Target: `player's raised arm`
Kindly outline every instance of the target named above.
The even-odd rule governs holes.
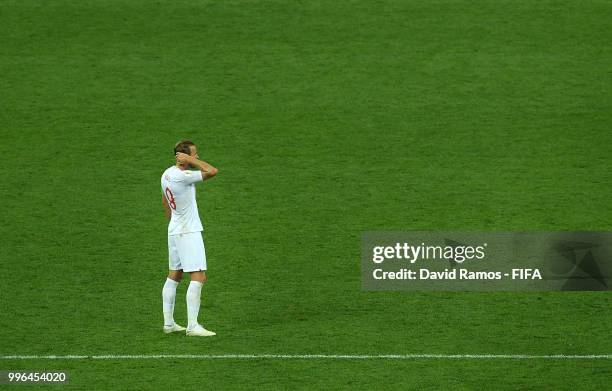
[[[206,180],[213,177],[218,173],[218,169],[206,162],[198,159],[194,156],[191,156],[181,152],[177,152],[176,156],[177,162],[181,164],[186,163],[196,167],[196,168],[202,172],[202,176],[203,180]]]

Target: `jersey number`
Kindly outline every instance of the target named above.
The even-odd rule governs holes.
[[[165,192],[166,197],[170,206],[172,209],[176,210],[176,203],[173,195],[171,191],[168,187],[166,187]]]

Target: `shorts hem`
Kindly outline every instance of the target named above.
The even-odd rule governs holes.
[[[187,269],[182,269],[184,273],[185,272],[188,273],[200,271],[205,271],[208,269],[204,268],[195,268],[197,269],[193,269],[185,270]]]

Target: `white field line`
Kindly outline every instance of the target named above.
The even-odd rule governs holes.
[[[400,360],[437,359],[539,359],[564,360],[599,359],[612,359],[612,354],[567,355],[563,354],[540,355],[520,354],[396,354],[372,355],[326,354],[212,354],[144,354],[140,355],[118,354],[108,355],[1,355],[0,360],[118,360],[174,359],[197,359],[206,360],[229,359],[280,359],[323,360],[370,360],[377,359]]]

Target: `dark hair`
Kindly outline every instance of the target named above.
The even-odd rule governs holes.
[[[178,142],[177,142],[174,148],[174,155],[176,155],[176,153],[181,152],[190,155],[191,153],[190,146],[195,146],[195,145],[192,141],[186,140],[182,140]]]

